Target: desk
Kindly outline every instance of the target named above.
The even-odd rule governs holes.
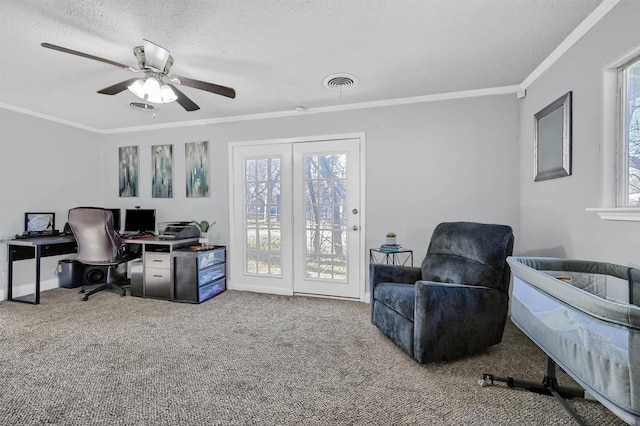
[[[75,238],[70,235],[68,236],[50,236],[11,240],[4,240],[0,242],[8,244],[8,300],[24,303],[36,304],[40,304],[40,290],[41,258],[45,257],[61,255],[77,252],[77,248]],[[35,259],[36,264],[35,277],[35,293],[17,298],[13,298],[13,262],[18,260]]]
[[[77,247],[75,239],[71,234],[67,236],[52,236],[0,241],[8,245],[8,300],[23,303],[40,304],[40,290],[41,258],[45,257],[76,253]],[[171,278],[171,254],[173,249],[188,246],[198,242],[198,238],[194,238],[178,240],[164,240],[154,236],[137,238],[121,239],[124,243],[131,246],[136,245],[140,246],[143,260],[144,272],[143,284],[145,297],[170,298]],[[36,264],[35,293],[17,298],[13,298],[13,261],[35,259]]]

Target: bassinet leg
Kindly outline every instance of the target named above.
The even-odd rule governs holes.
[[[585,398],[585,393],[583,389],[558,386],[556,375],[556,362],[548,356],[546,357],[545,375],[542,382],[535,382],[515,379],[511,377],[501,377],[486,373],[484,373],[482,378],[479,382],[482,386],[489,384],[493,385],[494,381],[506,383],[509,388],[522,388],[530,391],[536,393],[552,396],[561,403],[563,407],[572,417],[578,425],[582,426],[586,425],[571,406],[564,400],[576,397]]]
[[[580,426],[586,425],[577,413],[573,407],[568,404],[565,398],[579,397],[584,399],[584,390],[580,389],[562,387],[558,386],[555,372],[556,362],[547,355],[546,364],[546,373],[543,382],[545,386],[558,402],[559,401],[564,408],[576,422]]]

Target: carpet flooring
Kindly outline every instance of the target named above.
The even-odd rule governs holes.
[[[545,355],[512,324],[508,322],[503,341],[484,354],[452,362],[422,366],[403,353],[370,323],[370,306],[364,303],[304,297],[288,297],[228,291],[200,305],[195,305],[132,297],[103,292],[82,303],[76,289],[54,289],[42,293],[40,306],[0,301],[0,425],[469,425],[571,425],[575,422],[552,397],[500,385],[481,387],[477,383],[484,372],[530,380],[542,380]],[[620,425],[625,424],[597,402],[575,399],[569,402],[590,425]],[[559,371],[560,385],[572,385],[572,380]]]

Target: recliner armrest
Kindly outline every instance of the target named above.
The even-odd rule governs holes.
[[[415,267],[396,265],[386,264],[370,263],[370,286],[369,286],[371,301],[373,304],[375,286],[379,283],[385,282],[404,283],[412,284],[421,279],[422,277],[422,271],[420,267]]]
[[[416,286],[416,294],[414,318],[414,357],[421,363],[451,359],[477,352],[481,349],[500,342],[508,307],[508,298],[500,289],[479,286],[443,283],[428,281],[417,281]]]

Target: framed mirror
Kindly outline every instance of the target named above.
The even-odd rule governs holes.
[[[572,92],[568,92],[534,115],[534,181],[539,181],[557,178],[571,175],[572,124]]]

